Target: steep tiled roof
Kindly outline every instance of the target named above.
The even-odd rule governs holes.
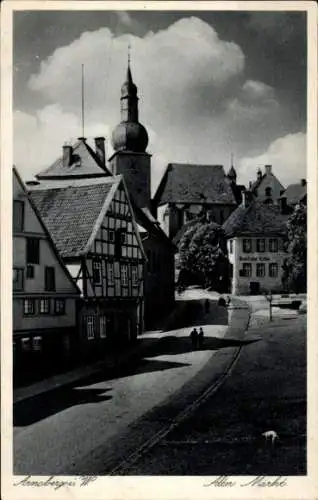
[[[111,200],[112,194],[116,188],[112,189],[112,187],[118,185],[122,176],[104,178],[102,182],[99,178],[99,183],[87,184],[74,183],[68,186],[63,184],[58,187],[41,189],[37,188],[31,191],[30,195],[42,217],[54,242],[62,257],[76,257],[85,254],[87,245],[91,236],[99,222],[102,223],[102,216]]]
[[[269,204],[265,204],[260,201],[256,201],[247,206],[241,205],[235,209],[222,226],[227,236],[244,235],[259,235],[281,234],[286,231],[286,226],[287,216],[281,212],[277,205]]]
[[[185,164],[174,163],[169,164],[156,192],[155,197],[155,202],[159,205],[171,202],[176,203],[198,203],[235,204],[235,199],[231,188],[225,177],[223,166],[219,165],[207,165]]]
[[[306,185],[298,184],[292,184],[288,186],[283,194],[283,196],[287,198],[287,204],[290,205],[294,205],[298,203],[306,196],[307,192],[307,187]]]
[[[74,162],[69,166],[63,166],[63,159],[61,155],[51,166],[40,172],[35,177],[39,179],[56,178],[80,178],[86,176],[90,176],[95,177],[100,176],[111,175],[107,168],[103,165],[96,154],[86,141],[80,139],[73,147]]]

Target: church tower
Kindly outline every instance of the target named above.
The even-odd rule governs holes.
[[[151,202],[151,155],[146,152],[148,141],[148,135],[144,126],[139,122],[137,86],[133,82],[130,65],[130,59],[128,56],[128,64],[127,68],[126,79],[121,88],[121,97],[120,101],[121,117],[121,121],[114,130],[112,136],[112,144],[115,152],[109,160],[110,165],[113,175],[123,174],[129,193],[140,208],[146,207],[150,208]]]

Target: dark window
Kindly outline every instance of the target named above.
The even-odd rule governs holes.
[[[114,267],[112,262],[108,262],[107,265],[107,278],[108,286],[113,286],[114,284]]]
[[[32,342],[33,350],[36,351],[41,351],[42,349],[42,336],[35,336],[34,338],[33,336]]]
[[[243,270],[242,268],[243,273],[242,273],[244,277],[251,277],[252,275],[252,264],[250,263],[243,263]]]
[[[22,291],[24,288],[24,269],[22,268],[13,268],[13,290],[16,291]]]
[[[265,239],[257,239],[256,242],[257,252],[265,252]]]
[[[270,197],[272,195],[272,191],[271,187],[266,187],[265,190],[265,195],[266,197]]]
[[[93,261],[92,267],[93,269],[93,280],[94,284],[101,284],[102,280],[102,263],[99,261]]]
[[[232,254],[233,252],[233,240],[229,240],[229,253]]]
[[[54,310],[55,314],[60,315],[66,314],[65,313],[65,299],[55,299],[54,304]]]
[[[108,236],[109,242],[114,242],[114,232],[113,230],[109,230],[108,232]]]
[[[55,291],[55,269],[56,268],[47,266],[46,268],[45,266],[45,290],[48,291]]]
[[[261,263],[257,263],[256,268],[256,276],[259,277],[264,277],[265,275],[265,264]]]
[[[95,338],[96,324],[95,316],[86,316],[84,319],[85,323],[86,335],[88,340],[91,340]]]
[[[278,264],[276,263],[270,263],[269,266],[269,276],[272,277],[277,277],[278,275]]]
[[[26,274],[26,278],[29,279],[33,279],[34,277],[34,266],[32,265],[27,265]]]
[[[33,299],[24,299],[23,304],[23,311],[24,315],[34,315],[35,313],[35,300]]]
[[[133,265],[135,266],[132,266],[132,286],[138,286],[138,270],[137,266]]]
[[[115,258],[118,259],[122,256],[122,229],[117,229],[115,233]]]
[[[243,239],[243,252],[246,253],[250,253],[252,250],[252,243],[251,239]]]
[[[128,268],[127,264],[123,264],[121,267],[121,282],[123,286],[128,286]]]
[[[100,338],[106,338],[107,334],[107,317],[104,315],[103,315],[99,317],[100,336]]]
[[[34,264],[39,264],[40,260],[40,240],[37,238],[28,238],[26,239],[27,245],[27,263]]]
[[[269,239],[269,251],[272,252],[277,252],[278,250],[278,240],[275,238],[271,239]]]
[[[13,231],[20,232],[18,231],[23,231],[24,227],[24,201],[14,200],[13,203]]]
[[[23,337],[25,338],[21,338],[21,349],[23,352],[30,351],[31,349],[31,339],[28,337]]]
[[[49,314],[50,312],[50,299],[48,298],[43,298],[41,299],[40,300],[40,309],[39,307],[40,314]]]

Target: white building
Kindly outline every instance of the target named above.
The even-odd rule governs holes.
[[[223,226],[227,239],[227,244],[229,259],[232,266],[231,293],[236,294],[259,294],[267,291],[282,292],[282,266],[286,256],[283,245],[287,216],[278,205],[264,203],[260,201],[254,201],[248,204],[244,195],[242,204],[232,213]]]

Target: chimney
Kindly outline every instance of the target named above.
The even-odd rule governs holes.
[[[63,148],[63,167],[67,167],[71,165],[72,163],[72,156],[73,150],[72,146],[68,145],[64,145]]]
[[[306,179],[301,179],[301,186],[304,186],[302,187],[306,186],[307,182],[306,183]]]
[[[257,180],[260,180],[262,177],[262,173],[260,169],[258,169],[257,174]]]
[[[281,196],[278,201],[279,201],[279,205],[281,214],[285,214],[287,210],[287,197],[285,196]]]
[[[242,190],[241,194],[242,198],[242,204],[244,207],[248,207],[250,205],[251,197],[251,192],[247,190]]]
[[[272,172],[272,165],[265,165],[265,173],[266,175],[270,175]]]
[[[105,165],[105,138],[103,137],[97,137],[94,139],[95,143],[95,150],[96,154],[104,167]]]

